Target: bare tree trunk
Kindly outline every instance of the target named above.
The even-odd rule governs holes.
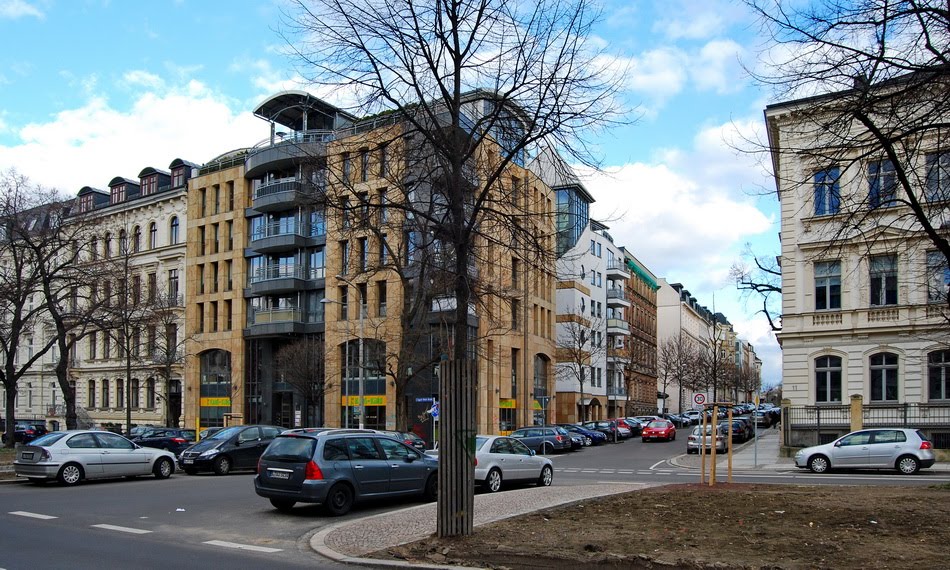
[[[439,472],[437,522],[438,536],[445,537],[471,534],[473,530],[474,494],[474,451],[476,396],[475,387],[476,369],[474,361],[462,359],[443,361],[440,366],[440,384],[441,406],[439,446]]]

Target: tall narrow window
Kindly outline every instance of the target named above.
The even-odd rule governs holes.
[[[871,401],[898,401],[898,358],[896,354],[888,353],[880,353],[870,356]]]
[[[177,216],[173,216],[171,219],[169,229],[170,230],[169,237],[169,244],[177,244],[179,241],[179,220]]]
[[[125,398],[124,381],[121,379],[116,379],[116,408],[125,408]]]
[[[101,382],[101,397],[102,407],[106,408],[110,407],[110,384],[109,380],[105,379]]]
[[[842,390],[841,379],[841,358],[836,356],[825,356],[815,359],[815,366],[816,403],[840,403]]]
[[[95,380],[89,380],[87,387],[87,408],[96,408],[96,384]]]
[[[132,252],[138,253],[141,249],[141,230],[140,226],[136,226],[133,230],[132,239]]]
[[[831,215],[838,213],[840,206],[840,191],[839,184],[840,172],[838,167],[831,168],[817,172],[814,176],[814,212],[816,216]]]
[[[947,303],[950,292],[950,268],[947,263],[945,256],[941,252],[935,251],[931,251],[927,253],[927,267],[928,301],[932,303]]]
[[[928,400],[950,400],[950,350],[941,350],[928,353]]]
[[[340,320],[348,320],[348,286],[340,286],[338,290],[340,302],[340,311],[339,316]]]
[[[98,335],[95,331],[89,334],[89,350],[88,352],[90,360],[95,360],[97,357],[98,339]]]
[[[344,184],[349,184],[351,180],[351,161],[349,153],[342,153],[342,180]]]
[[[151,409],[155,409],[156,395],[156,382],[154,378],[150,378],[146,380],[146,408]]]
[[[132,379],[130,383],[130,408],[136,409],[140,407],[139,380],[137,379]]]
[[[368,266],[368,239],[364,237],[359,239],[359,257],[360,271],[366,271]]]
[[[520,314],[520,301],[517,299],[511,299],[511,329],[515,331],[520,330],[520,323],[521,319]]]
[[[379,250],[378,254],[379,260],[379,265],[384,266],[388,264],[389,260],[389,253],[388,249],[387,236],[383,233],[379,238]]]
[[[840,261],[830,261],[828,262],[819,262],[815,263],[815,310],[841,309],[841,286]]]
[[[155,222],[151,222],[149,226],[148,239],[148,248],[151,249],[158,247],[158,239],[157,226]]]
[[[519,349],[511,348],[511,397],[516,399],[518,394],[519,374],[519,361],[520,353]]]
[[[360,318],[364,318],[368,316],[367,297],[367,287],[366,283],[362,283],[357,286],[359,297],[358,301],[360,313],[359,314]]]
[[[369,173],[369,150],[365,148],[360,149],[360,180],[365,183],[368,179]]]
[[[894,165],[890,160],[883,160],[873,162],[868,165],[869,191],[869,206],[872,208],[892,206],[896,200],[897,180]]]
[[[346,275],[349,269],[349,242],[344,240],[339,242],[340,254],[340,266],[341,274]]]
[[[874,306],[893,305],[897,304],[897,255],[872,256],[869,261],[870,279],[870,305]]]
[[[926,159],[927,175],[926,180],[927,200],[933,202],[950,200],[950,152],[944,152],[927,155]]]
[[[168,296],[169,304],[173,306],[179,305],[177,301],[179,293],[179,277],[177,269],[172,269],[168,271]]]
[[[379,147],[379,177],[382,178],[386,177],[388,174],[388,146],[384,144]]]
[[[387,283],[384,279],[377,282],[377,316],[382,317],[387,317]]]

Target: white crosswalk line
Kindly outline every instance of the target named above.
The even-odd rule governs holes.
[[[8,514],[44,520],[56,519],[59,517],[23,511],[13,511],[8,513]]]
[[[154,531],[113,525],[105,524],[97,524],[95,525],[91,525],[92,527],[106,530],[110,530],[132,534],[146,534],[151,533]]]
[[[205,544],[229,548],[239,549],[267,553],[280,552],[282,549],[250,545],[216,540],[203,542]]]

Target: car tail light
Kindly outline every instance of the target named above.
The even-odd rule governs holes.
[[[324,478],[322,472],[315,462],[312,459],[306,466],[305,475],[305,479],[310,480],[321,480]]]
[[[25,430],[25,432],[26,435],[30,435],[34,434],[34,430],[30,429]]]
[[[933,446],[931,442],[927,440],[922,440],[921,444],[919,449],[924,450],[934,449],[933,448]]]
[[[559,442],[563,442],[563,436],[559,435],[558,435],[554,438]]]
[[[261,469],[260,470],[261,465],[261,458],[259,458],[257,464],[255,472],[260,475]]]
[[[478,462],[477,457],[475,457],[474,460],[474,464],[477,468]]]
[[[183,438],[177,437],[171,439],[172,442],[180,444],[183,444],[187,442],[188,441]]]

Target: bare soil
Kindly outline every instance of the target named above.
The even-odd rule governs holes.
[[[557,507],[475,528],[474,535],[447,539],[431,538],[372,554],[377,558],[506,569],[560,568],[689,569],[788,569],[947,568],[950,563],[946,548],[950,541],[950,486],[925,487],[841,486],[805,486],[720,484],[714,487],[693,484],[664,486]]]

